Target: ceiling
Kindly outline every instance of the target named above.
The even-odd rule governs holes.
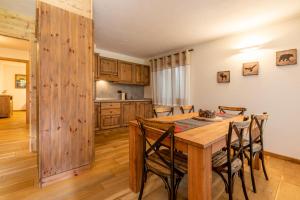
[[[7,48],[20,50],[27,51],[29,50],[29,42],[25,40],[17,39],[13,38],[0,35],[0,48]]]
[[[108,50],[142,58],[147,58],[170,50],[182,48],[195,44],[221,37],[271,23],[300,14],[300,0],[198,0],[191,0],[187,1],[177,0],[114,0],[94,0],[94,6],[95,36],[95,41],[97,48]]]
[[[286,19],[300,14],[300,0],[196,0],[191,0],[187,1],[177,0],[107,0],[94,0],[95,42],[98,48],[141,58],[148,58],[167,51],[186,47],[232,34]],[[34,16],[35,10],[36,0],[1,0],[1,8],[12,10],[23,15]]]

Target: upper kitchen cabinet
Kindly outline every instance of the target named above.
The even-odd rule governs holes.
[[[98,80],[104,80],[111,81],[123,84],[147,85],[151,84],[150,83],[150,67],[148,66],[128,62],[110,58],[102,57],[97,54],[95,54],[95,79]]]
[[[134,64],[127,62],[122,61],[118,61],[119,77],[119,82],[122,83],[126,83],[130,84],[134,83],[134,72],[133,74],[134,70]]]
[[[95,68],[95,77],[98,81],[98,79],[112,81],[118,81],[119,79],[118,61],[115,59],[108,58],[97,56],[96,55]]]
[[[149,85],[150,83],[150,67],[148,66],[140,65],[136,64],[135,67],[135,83],[139,85]]]

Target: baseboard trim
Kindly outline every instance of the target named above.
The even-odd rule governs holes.
[[[71,177],[77,176],[82,173],[86,171],[91,168],[91,165],[88,164],[88,165],[83,166],[76,169],[74,169],[55,175],[49,177],[41,178],[40,185],[40,187],[44,187],[50,185],[59,181],[61,181],[67,179]]]
[[[294,162],[292,163],[300,164],[300,160],[295,158],[290,157],[278,154],[266,151],[264,151],[265,155],[266,155],[277,158],[287,161]]]

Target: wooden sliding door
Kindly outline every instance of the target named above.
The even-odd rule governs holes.
[[[38,2],[38,50],[39,58],[38,65],[39,117],[39,172],[41,184],[46,185],[51,182],[77,174],[80,170],[89,168],[93,158],[93,151],[94,135],[92,117],[93,113],[92,86],[93,34],[93,25],[92,19],[70,12],[66,9],[56,7],[47,3]]]

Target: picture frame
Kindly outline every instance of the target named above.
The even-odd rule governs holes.
[[[15,74],[15,88],[18,89],[26,89],[26,75],[20,74]]]
[[[250,62],[248,63],[243,63],[243,76],[247,76],[258,75],[259,73],[259,62]]]
[[[278,66],[295,65],[297,64],[297,49],[289,49],[291,50],[277,51],[276,54],[276,65]]]
[[[220,71],[218,72],[217,73],[217,83],[230,83],[230,71]]]

